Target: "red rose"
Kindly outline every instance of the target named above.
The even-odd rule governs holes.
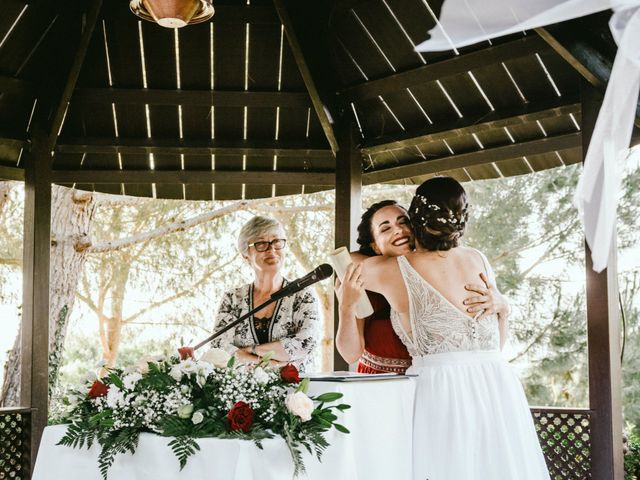
[[[227,414],[227,418],[229,422],[229,430],[241,430],[246,433],[249,431],[253,422],[254,412],[250,405],[242,401],[238,401]]]
[[[299,383],[300,381],[298,369],[292,364],[286,364],[280,371],[281,378],[284,382],[291,383]]]
[[[179,355],[181,360],[185,360],[188,358],[194,358],[194,348],[185,346],[178,348]]]
[[[98,380],[95,380],[92,385],[88,393],[88,397],[92,399],[105,396],[107,395],[109,388],[108,386]]]

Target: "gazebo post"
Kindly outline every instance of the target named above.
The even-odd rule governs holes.
[[[617,260],[616,242],[614,237],[608,267],[600,273],[594,273],[590,247],[585,243],[586,267],[586,289],[587,327],[589,366],[589,395],[590,407],[593,412],[591,420],[591,477],[600,480],[622,480],[624,476],[624,465],[622,447],[622,420],[620,344],[621,332],[618,305]],[[586,81],[582,79],[582,111],[583,155],[586,155],[587,149],[602,101],[602,96],[597,89]]]
[[[338,142],[339,148],[336,155],[335,202],[335,248],[345,246],[351,250],[356,249],[356,230],[361,213],[362,165],[360,153],[356,148],[355,135],[353,124],[345,122],[338,130]],[[349,366],[336,350],[334,342],[334,370],[347,370]],[[334,307],[334,339],[338,326],[338,309]],[[338,304],[334,301],[334,306]]]
[[[51,154],[48,145],[48,134],[43,130],[35,129],[32,135],[32,150],[25,153],[24,247],[23,252],[23,311],[21,327],[21,369],[20,404],[32,409],[31,436],[31,467],[33,468],[43,430],[47,423],[48,407],[49,294],[50,235],[51,213]]]

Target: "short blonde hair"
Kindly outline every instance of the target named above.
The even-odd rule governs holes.
[[[247,254],[249,243],[261,236],[271,233],[281,232],[285,234],[284,228],[281,223],[271,217],[259,216],[255,216],[244,224],[239,233],[237,241],[237,246],[238,250],[243,256]]]

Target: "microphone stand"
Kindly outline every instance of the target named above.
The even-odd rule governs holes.
[[[267,306],[279,300],[279,298],[273,298],[273,296],[266,301],[240,317],[232,322],[226,325],[193,347],[194,351],[200,348],[206,344],[217,338],[230,329],[234,327],[253,315],[253,314]]]

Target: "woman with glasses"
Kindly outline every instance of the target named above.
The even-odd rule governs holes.
[[[282,363],[293,363],[301,372],[306,370],[312,359],[312,353],[318,342],[319,325],[318,302],[308,288],[269,305],[213,341],[213,346],[223,349],[236,356],[237,360],[246,363],[258,363],[267,352],[273,352],[272,361]],[[255,216],[241,228],[236,245],[241,255],[254,272],[254,282],[225,293],[218,310],[215,329],[219,329],[263,303],[288,283],[281,273],[287,242],[283,227],[279,222],[269,217]]]

